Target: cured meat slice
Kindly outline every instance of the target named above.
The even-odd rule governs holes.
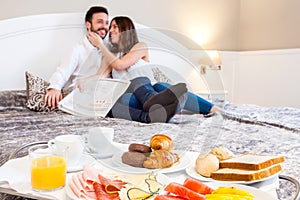
[[[109,179],[105,177],[100,174],[98,174],[98,178],[99,178],[101,184],[104,185],[105,189],[106,192],[109,193],[115,193],[119,191],[123,188],[126,183],[127,185],[127,183],[121,180],[115,179]]]
[[[96,197],[97,200],[120,200],[119,195],[118,193],[112,194],[110,194],[106,193],[105,189],[104,189],[103,185],[100,184],[96,182],[94,182],[93,185],[95,191]]]

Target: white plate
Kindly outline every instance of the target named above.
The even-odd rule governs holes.
[[[121,174],[122,177],[126,176],[128,180],[132,180],[136,183],[140,184],[139,185],[131,186],[134,187],[138,187],[146,191],[147,191],[148,187],[146,183],[143,181],[140,180],[147,178],[145,177],[149,176],[145,174],[141,175],[127,175]],[[73,192],[69,186],[68,181],[66,185],[65,187],[65,191],[68,197],[73,200],[82,200],[82,198],[78,198]],[[163,185],[166,186],[170,181],[170,179],[165,175],[158,173],[156,177],[157,181]],[[127,197],[127,189],[124,189],[122,194],[120,194],[120,196],[121,200],[125,199],[129,199]],[[67,180],[70,181],[71,177],[70,175]],[[154,197],[148,199],[150,200],[154,199],[155,195]],[[164,193],[164,191],[162,188],[161,192]],[[113,174],[117,176],[119,174]],[[105,173],[101,175],[104,175],[105,177]],[[133,185],[135,184],[131,182]],[[142,183],[144,184],[141,185],[141,182]],[[110,175],[112,175],[111,172]],[[129,182],[131,181],[127,181]]]
[[[78,163],[76,165],[68,166],[67,168],[67,172],[75,172],[80,171],[82,170],[84,165],[93,165],[96,161],[92,156],[85,154],[83,154],[80,159]]]
[[[121,172],[133,174],[142,174],[154,172],[165,173],[171,173],[183,170],[187,168],[191,163],[190,159],[187,154],[183,152],[184,153],[177,151],[173,151],[178,154],[180,158],[178,162],[177,162],[172,166],[168,168],[160,169],[151,169],[135,167],[128,165],[123,163],[121,159],[122,153],[115,154],[111,159],[111,162],[109,163],[103,163],[108,165],[106,166],[112,169],[117,170]]]
[[[212,188],[215,189],[222,186],[228,187],[230,186],[238,188],[246,191],[249,192],[255,196],[255,200],[277,200],[277,198],[266,192],[256,188],[244,185],[238,184],[225,183],[211,182],[207,182],[209,183],[204,183],[206,184]]]
[[[242,184],[247,185],[256,183],[269,180],[275,177],[277,177],[280,172],[276,173],[271,176],[258,180],[248,181],[227,181],[217,180],[210,178],[202,176],[196,172],[195,167],[196,166],[192,165],[187,168],[186,169],[186,173],[190,176],[198,180],[206,182],[220,182],[225,183]]]
[[[114,154],[114,152],[120,152],[124,150],[128,149],[128,144],[124,144],[113,142],[112,141],[110,151],[108,152],[103,153],[93,152],[88,148],[85,149],[85,152],[90,155],[96,159],[103,159],[112,157]]]

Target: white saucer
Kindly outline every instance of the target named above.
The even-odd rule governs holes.
[[[105,152],[96,152],[91,149],[92,148],[87,147],[85,148],[85,152],[89,155],[90,155],[96,159],[102,159],[109,158],[113,157],[114,154],[118,152],[122,152],[123,150],[121,149],[125,148],[126,150],[128,149],[128,145],[126,144],[122,144],[114,142],[111,142],[111,146],[106,149]]]
[[[75,172],[83,170],[83,166],[86,165],[93,165],[96,161],[92,156],[85,154],[83,154],[79,161],[76,165],[72,165],[67,167],[67,172]]]
[[[112,152],[104,153],[97,153],[87,152],[88,154],[97,159],[99,159],[108,158],[113,156],[113,153]]]
[[[112,151],[107,152],[103,152],[101,153],[89,151],[90,150],[86,149],[85,152],[96,159],[100,159],[112,157],[113,155],[113,149],[110,150]]]

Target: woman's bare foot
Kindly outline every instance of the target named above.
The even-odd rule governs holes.
[[[220,112],[220,109],[218,107],[214,106],[213,106],[208,114],[202,115],[207,118],[213,116],[218,112]]]

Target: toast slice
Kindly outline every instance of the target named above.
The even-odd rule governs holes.
[[[257,155],[247,154],[221,161],[220,162],[220,168],[228,168],[237,169],[254,170],[258,170],[266,168],[279,163],[284,162],[284,156],[279,156],[281,155],[276,156],[268,155]]]
[[[281,171],[281,169],[282,169],[280,164],[276,164],[276,165],[269,166],[269,167],[258,170],[249,170],[237,169],[223,168],[216,171],[211,174],[211,178],[216,180],[231,181],[253,181],[262,179],[268,177]]]

